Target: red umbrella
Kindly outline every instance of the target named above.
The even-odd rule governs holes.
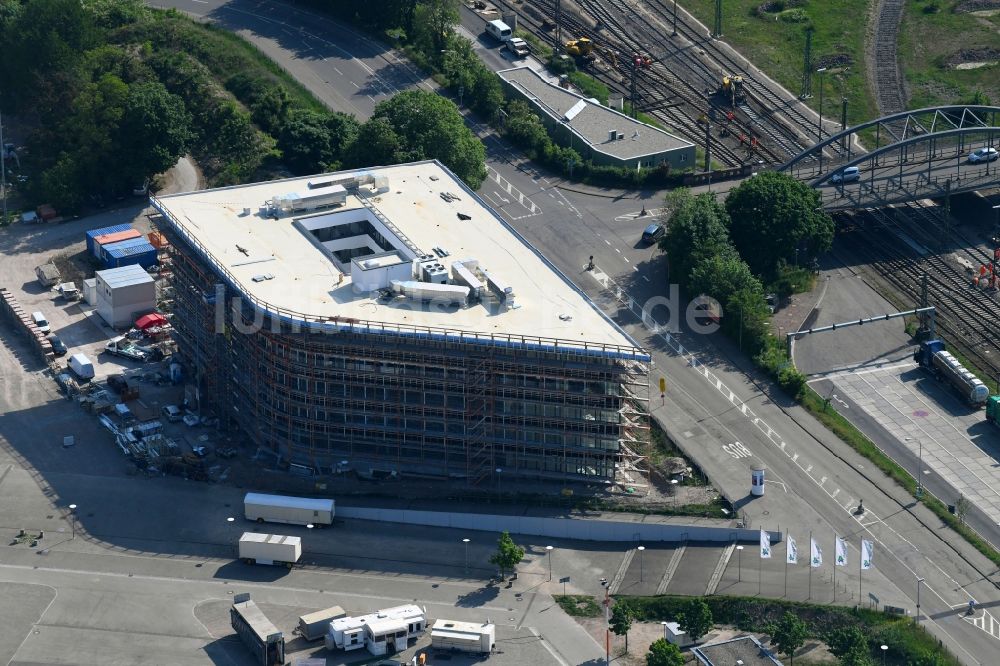
[[[143,316],[136,320],[136,327],[141,330],[145,330],[151,327],[162,326],[167,324],[167,320],[164,316],[157,313],[151,313]]]

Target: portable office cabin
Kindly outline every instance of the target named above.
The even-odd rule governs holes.
[[[155,282],[143,268],[137,265],[131,265],[96,272],[95,276],[96,284],[97,312],[109,325],[115,328],[130,326],[137,316],[154,310],[156,302]]]
[[[390,652],[394,653],[405,650],[408,646],[409,634],[406,620],[394,618],[377,618],[367,622],[364,627],[364,635],[365,645],[370,653],[376,656],[384,655]]]
[[[490,654],[495,644],[495,625],[491,623],[475,623],[440,619],[435,622],[431,630],[431,646],[436,649],[485,654]]]
[[[101,252],[105,268],[117,268],[123,266],[137,264],[146,269],[158,263],[158,254],[156,248],[143,238],[138,238],[127,240],[110,245],[101,246]]]
[[[120,232],[126,231],[132,228],[131,224],[126,223],[97,229],[90,230],[86,232],[86,244],[88,253],[96,258],[100,259],[95,241],[97,237]]]

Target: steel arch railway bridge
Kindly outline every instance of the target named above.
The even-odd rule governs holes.
[[[823,208],[829,211],[876,207],[928,198],[940,198],[953,194],[1000,186],[1000,160],[971,163],[968,158],[973,150],[984,147],[1000,148],[1000,107],[976,105],[953,105],[927,108],[890,115],[832,134],[777,169],[809,183],[821,193]],[[859,178],[850,182],[836,182],[836,177],[849,167],[859,167]],[[853,140],[854,135],[875,148],[865,153]],[[832,157],[834,147],[843,147],[836,157]]]

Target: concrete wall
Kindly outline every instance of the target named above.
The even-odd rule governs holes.
[[[156,300],[155,283],[151,282],[125,286],[111,289],[98,277],[97,282],[96,308],[99,315],[113,328],[129,327],[133,322],[133,314],[155,310]]]
[[[596,541],[623,542],[635,541],[652,542],[698,541],[730,543],[735,541],[759,543],[759,530],[730,528],[722,526],[692,526],[677,524],[562,518],[534,517],[354,507],[337,506],[336,513],[338,517],[384,522],[454,528],[467,530],[495,532],[509,531],[516,534]],[[782,540],[782,533],[770,531],[772,545]]]

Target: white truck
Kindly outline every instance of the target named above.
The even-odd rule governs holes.
[[[529,46],[524,39],[517,37],[511,37],[505,42],[505,46],[515,58],[523,58],[528,56],[530,52]]]
[[[246,532],[240,538],[238,551],[239,559],[248,564],[262,564],[284,566],[291,568],[300,558],[302,553],[301,538],[293,536],[275,535]]]
[[[258,523],[269,522],[315,526],[332,525],[334,516],[334,499],[316,499],[254,493],[246,493],[244,501],[245,517]]]
[[[146,361],[149,355],[142,349],[136,345],[125,336],[118,336],[106,343],[104,351],[112,355],[142,362]]]

